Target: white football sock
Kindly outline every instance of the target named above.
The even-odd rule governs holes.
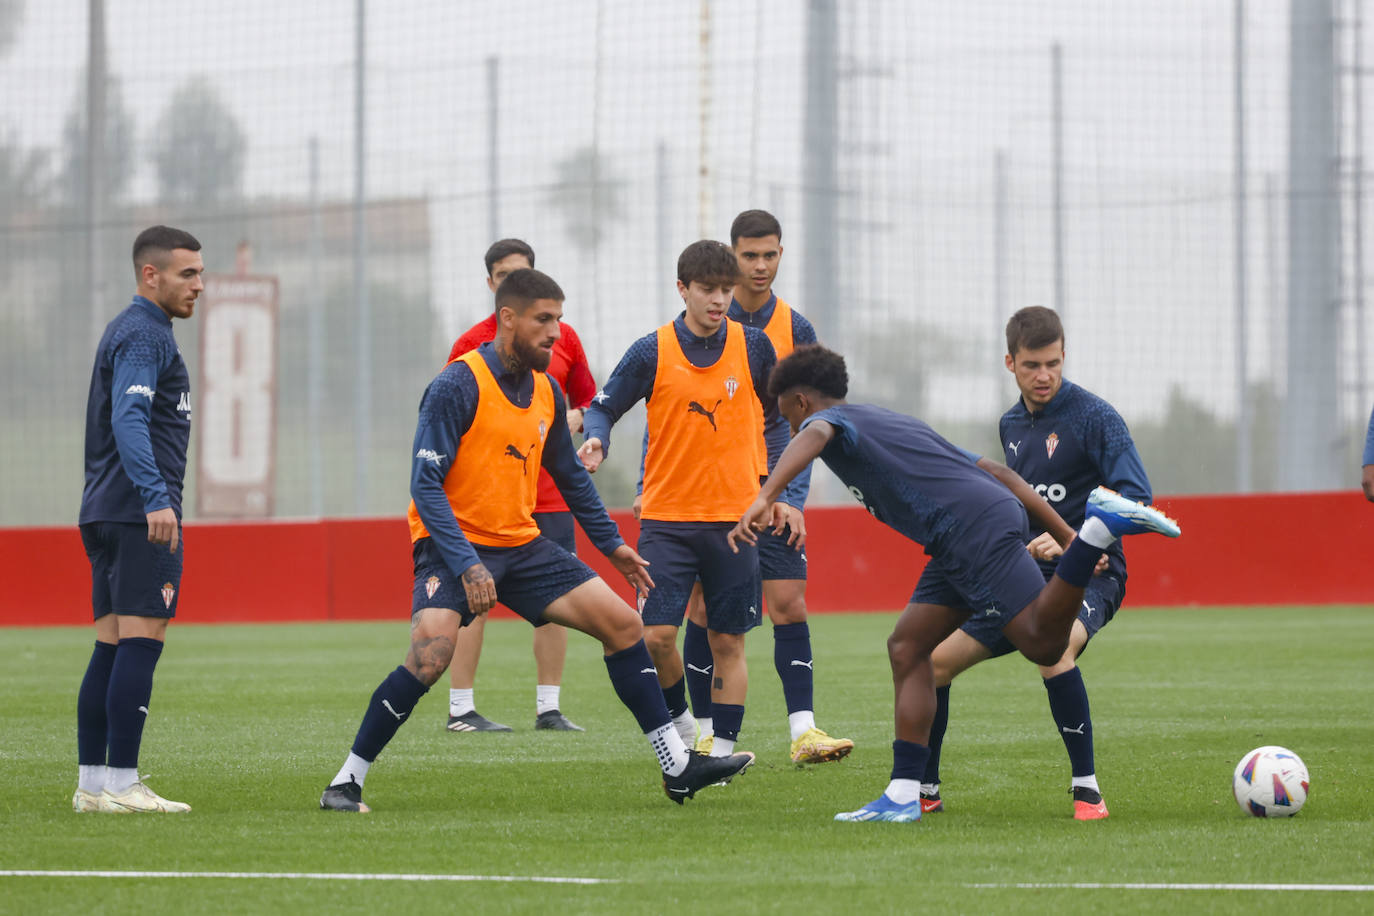
[[[1078,535],[1084,542],[1099,549],[1104,550],[1111,546],[1117,538],[1100,518],[1090,517],[1085,522]]]
[[[1100,789],[1095,774],[1081,777],[1077,776],[1072,777],[1071,782],[1071,788],[1076,788],[1081,787],[1088,788],[1100,794]]]
[[[920,793],[925,796],[932,797],[939,794],[939,783],[921,783],[920,788]]]
[[[537,715],[547,712],[560,710],[560,685],[536,684],[536,711]]]
[[[79,765],[79,774],[78,785],[81,790],[94,794],[99,794],[104,788],[106,784],[106,765]]]
[[[693,746],[697,738],[698,732],[698,723],[688,710],[679,715],[672,718],[672,723],[684,744],[689,747]]]
[[[726,739],[719,736],[713,736],[713,744],[710,756],[715,757],[726,757],[733,754],[736,741],[731,739]]]
[[[129,790],[138,780],[137,768],[126,768],[106,767],[106,773],[105,790],[113,794],[120,794]]]
[[[794,713],[790,713],[788,717],[791,739],[795,741],[808,731],[815,726],[814,712],[810,710],[803,710]]]
[[[705,717],[699,718],[696,721],[700,731],[700,737],[704,737],[713,736],[713,718],[709,716]]]
[[[474,688],[463,689],[449,688],[449,716],[460,716],[475,710],[474,693]]]
[[[897,804],[908,805],[915,802],[919,799],[921,783],[917,780],[905,779],[892,779],[884,793],[890,800]]]
[[[351,780],[357,783],[360,788],[362,787],[371,763],[350,752],[345,763],[330,784],[335,785],[347,783]]]
[[[687,746],[675,726],[670,723],[654,730],[646,735],[664,773],[673,776],[681,774],[686,767],[689,758]]]

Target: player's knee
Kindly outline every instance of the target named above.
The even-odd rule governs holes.
[[[807,618],[806,604],[803,595],[798,595],[768,605],[769,618],[774,626],[806,622]]]
[[[645,633],[641,618],[626,606],[625,613],[616,615],[605,624],[599,637],[607,650],[613,653],[631,647],[644,638]],[[557,646],[560,650],[566,647],[566,638]]]
[[[444,636],[427,639],[418,639],[413,641],[404,666],[420,681],[428,687],[436,683],[448,667],[452,659],[454,645],[451,638]]]
[[[906,634],[895,632],[888,638],[887,647],[890,662],[893,672],[908,670],[919,662],[926,654],[918,641]]]
[[[676,627],[644,627],[643,637],[649,652],[655,661],[672,656],[676,649]]]
[[[935,684],[938,687],[948,686],[960,672],[949,658],[941,656],[938,652],[932,655],[932,665]]]
[[[1041,634],[1029,641],[1027,646],[1021,647],[1022,654],[1035,664],[1043,668],[1056,665],[1064,655],[1068,644],[1067,637]]]
[[[709,631],[708,640],[713,656],[718,667],[722,661],[727,662],[744,656],[744,634],[726,634]]]

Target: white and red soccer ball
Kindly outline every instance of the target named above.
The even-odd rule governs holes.
[[[1305,803],[1309,787],[1309,773],[1302,760],[1292,751],[1280,746],[1262,746],[1245,754],[1235,768],[1233,779],[1233,790],[1237,803],[1244,812],[1255,817],[1286,817],[1297,813]]]

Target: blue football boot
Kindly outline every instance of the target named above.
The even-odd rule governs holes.
[[[1115,537],[1151,532],[1159,533],[1169,537],[1179,537],[1181,532],[1177,523],[1157,509],[1129,499],[1108,488],[1099,486],[1090,493],[1087,504],[1086,518],[1100,518]]]

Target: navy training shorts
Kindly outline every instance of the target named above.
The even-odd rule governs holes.
[[[474,544],[479,560],[490,572],[495,582],[498,601],[537,627],[546,623],[543,613],[550,604],[583,583],[596,577],[596,573],[580,560],[543,535],[517,547],[491,547]],[[469,608],[461,576],[449,569],[431,538],[423,537],[413,545],[414,575],[412,615],[427,608],[446,608],[460,613],[464,627],[477,617]]]
[[[1084,625],[1089,642],[1098,631],[1112,619],[1124,600],[1125,587],[1123,583],[1109,573],[1093,576],[1086,589],[1079,611],[1078,618]],[[990,657],[997,657],[1016,652],[1016,647],[1001,633],[1004,621],[980,611],[964,623],[961,629],[987,648],[991,653]]]
[[[942,547],[926,566],[911,597],[911,602],[947,606],[970,613],[983,613],[996,622],[999,630],[1036,598],[1045,585],[1045,579],[1038,565],[1025,549],[1029,534],[1025,509],[1018,503],[1000,502],[984,513],[960,535]]]
[[[643,520],[641,524],[638,552],[650,564],[648,570],[655,584],[644,604],[642,614],[644,625],[681,626],[694,582],[701,579],[708,629],[721,633],[742,634],[759,625],[762,602],[758,549],[742,543],[738,554],[732,552],[725,537],[734,525],[729,522],[678,522]]]
[[[173,553],[166,544],[154,544],[149,541],[147,523],[91,522],[79,526],[83,544],[92,569],[92,606],[94,620],[111,613],[170,619],[176,615],[185,547],[185,532],[181,531],[177,551]]]
[[[800,552],[787,543],[791,527],[787,527],[782,535],[775,535],[771,527],[759,533],[758,542],[759,565],[762,580],[807,580],[807,561],[804,547]]]

